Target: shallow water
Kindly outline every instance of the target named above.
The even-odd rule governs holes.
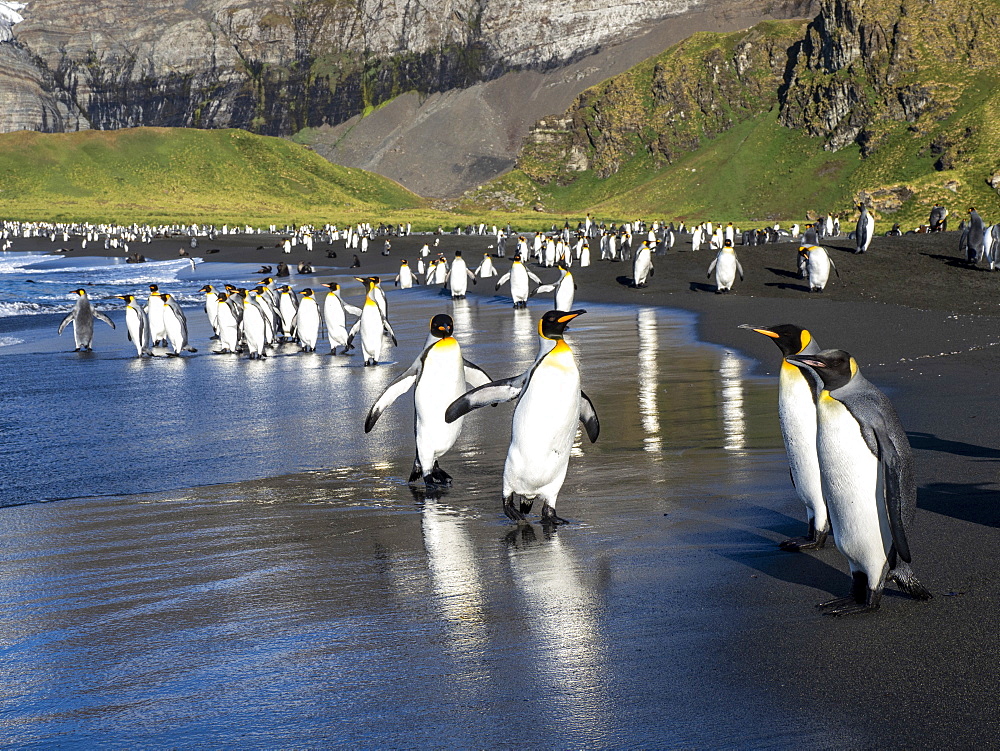
[[[509,524],[500,511],[499,489],[512,405],[476,411],[444,464],[456,485],[435,499],[405,485],[412,461],[412,399],[402,398],[366,437],[362,420],[374,397],[419,353],[431,315],[451,311],[465,355],[498,379],[522,371],[535,357],[541,304],[516,312],[500,297],[453,302],[426,290],[390,291],[390,316],[400,343],[387,365],[364,369],[357,357],[297,354],[290,345],[263,363],[210,354],[203,313],[189,309],[197,356],[137,361],[116,310],[117,331],[99,327],[92,355],[71,354],[72,339],[53,335],[62,312],[7,317],[8,334],[23,341],[0,348],[5,391],[0,547],[3,605],[0,611],[0,737],[7,743],[101,742],[112,745],[384,746],[547,747],[786,745],[831,738],[830,731],[743,682],[736,648],[740,623],[725,623],[725,595],[708,586],[713,574],[733,568],[732,556],[762,546],[739,530],[775,522],[755,503],[761,494],[790,493],[774,411],[775,383],[749,375],[749,364],[732,352],[693,342],[691,317],[657,309],[590,306],[568,333],[603,428],[598,443],[578,442],[558,508],[572,523],[555,531]],[[253,271],[229,268],[230,279]]]

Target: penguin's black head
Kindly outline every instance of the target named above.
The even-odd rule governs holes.
[[[434,337],[442,339],[453,335],[453,319],[448,314],[438,314],[433,317],[430,322],[430,332]]]
[[[462,255],[462,251],[460,250],[456,250],[455,253],[455,257],[461,257]]]
[[[229,295],[226,293],[222,293],[218,295],[218,300],[220,303],[225,302],[229,299]]]
[[[198,291],[201,292],[205,292],[205,293],[214,291],[213,290],[213,288],[211,284],[206,284]]]
[[[311,297],[313,294],[313,290],[310,288],[306,288],[300,293],[304,297]]]
[[[842,350],[825,350],[819,353],[807,355],[794,355],[786,357],[787,361],[799,367],[804,367],[813,371],[821,378],[824,388],[829,391],[842,387],[851,381],[858,371],[856,360],[847,352]]]
[[[340,289],[340,285],[337,283],[323,283],[323,286],[327,287],[329,289],[334,292]]]
[[[569,312],[563,311],[553,310],[545,313],[539,321],[539,333],[542,337],[554,340],[558,340],[563,338],[563,334],[569,322],[586,312],[585,310],[578,310]]]
[[[149,287],[150,291],[154,293],[158,291],[158,285],[154,284],[150,284]]]
[[[71,293],[76,295],[81,296],[85,294],[85,289],[81,288],[77,288],[79,289],[72,290]]]
[[[811,343],[812,337],[809,331],[793,324],[779,324],[771,326],[757,326],[750,324],[743,324],[739,328],[749,329],[772,339],[781,351],[783,357],[798,354]]]

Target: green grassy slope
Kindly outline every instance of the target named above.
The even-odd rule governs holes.
[[[21,132],[0,135],[0,217],[21,219],[144,222],[192,221],[265,223],[347,221],[355,217],[370,219],[394,210],[420,211],[424,201],[392,181],[372,173],[331,164],[310,150],[282,139],[258,136],[240,130],[140,129],[51,134]]]

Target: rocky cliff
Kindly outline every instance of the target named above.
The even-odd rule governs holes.
[[[10,41],[1,43],[0,90],[17,92],[0,122],[1,129],[71,130],[86,127],[106,129],[143,125],[198,127],[240,127],[267,134],[289,134],[307,126],[337,123],[408,90],[427,93],[463,87],[513,69],[544,69],[559,65],[613,42],[627,39],[657,21],[709,4],[723,10],[748,5],[748,0],[653,0],[613,3],[590,0],[432,0],[396,2],[385,0],[276,0],[270,4],[244,0],[177,0],[165,2],[114,0],[31,0]]]
[[[955,111],[960,101],[960,93],[977,73],[996,70],[1000,51],[1000,4],[994,0],[896,0],[888,4],[861,0],[822,0],[820,12],[793,51],[795,63],[785,84],[780,122],[788,127],[801,128],[824,141],[825,149],[836,150],[857,141],[866,155],[877,149],[887,132],[900,122],[914,124],[914,133],[927,128],[917,123],[941,121]]]

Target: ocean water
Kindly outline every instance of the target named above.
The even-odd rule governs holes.
[[[786,746],[848,738],[747,679],[728,585],[755,556],[774,555],[774,541],[746,530],[797,531],[795,523],[761,498],[791,498],[775,411],[776,383],[750,375],[751,364],[736,353],[694,341],[691,316],[661,309],[589,305],[567,334],[602,424],[596,445],[579,435],[557,509],[572,523],[555,530],[509,523],[500,510],[500,485],[513,405],[475,411],[443,466],[456,478],[452,489],[430,497],[405,482],[413,460],[412,397],[402,397],[366,436],[363,419],[374,398],[419,354],[431,315],[450,312],[465,356],[499,379],[521,372],[534,360],[542,301],[516,312],[503,297],[453,301],[430,290],[389,291],[390,318],[399,341],[379,367],[363,368],[361,358],[299,353],[289,344],[263,362],[213,354],[203,310],[187,308],[196,355],[138,360],[125,336],[122,306],[112,296],[154,283],[194,304],[205,281],[246,284],[258,278],[250,266],[169,262],[131,266],[98,260],[5,255],[0,266],[0,365],[4,381],[0,475],[0,741],[8,745],[328,747],[431,747]],[[93,353],[74,353],[71,333],[54,334],[80,284],[119,326],[97,325]],[[361,286],[344,277],[348,299],[360,300]]]

